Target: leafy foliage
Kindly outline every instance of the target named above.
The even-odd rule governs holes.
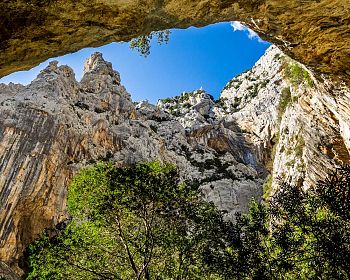
[[[312,87],[315,85],[314,84],[308,72],[301,66],[297,63],[289,63],[285,68],[285,76],[291,80],[291,81],[295,86],[300,84],[304,83],[310,87]]]
[[[236,226],[236,239],[232,240],[233,245],[231,250],[233,258],[230,262],[236,268],[232,270],[230,277],[241,279],[350,279],[350,197],[350,167],[345,167],[340,169],[326,180],[318,183],[316,187],[306,191],[297,186],[291,186],[285,183],[281,185],[281,189],[271,199],[270,204],[266,206],[253,202],[251,208],[249,216],[238,215]]]
[[[263,199],[265,200],[269,200],[270,196],[271,198],[272,186],[272,176],[270,175],[269,174],[265,180],[263,187]]]
[[[156,36],[158,44],[168,43],[170,34],[170,30],[165,30],[163,31],[158,31],[152,32],[148,35],[144,35],[137,38],[131,40],[130,43],[130,48],[132,49],[136,49],[142,56],[146,57],[150,54],[150,50],[151,46],[150,44],[152,39]]]
[[[291,98],[291,93],[290,88],[284,88],[281,93],[281,95],[277,110],[278,110],[278,114],[277,119],[278,119],[278,123],[280,123],[285,112],[292,99]]]
[[[29,265],[30,271],[27,279],[257,279],[350,279],[350,167],[340,168],[328,178],[306,191],[299,187],[282,183],[279,190],[266,204],[252,201],[249,214],[237,214],[234,224],[224,221],[222,214],[211,204],[200,199],[196,188],[180,182],[175,167],[154,162],[135,165],[127,168],[117,168],[109,163],[99,164],[84,170],[75,178],[69,189],[68,206],[73,218],[64,229],[53,238],[45,235],[30,247]]]
[[[230,226],[223,221],[222,214],[210,203],[203,202],[198,196],[197,190],[180,182],[175,167],[153,162],[122,168],[116,168],[111,164],[99,164],[84,170],[75,178],[69,189],[68,204],[70,212],[73,218],[68,224],[64,231],[52,238],[45,235],[30,247],[30,272],[27,279],[195,279],[199,278],[216,279],[216,275],[205,262],[211,248],[223,248],[227,245],[223,237]]]

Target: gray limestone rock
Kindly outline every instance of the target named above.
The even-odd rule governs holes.
[[[298,64],[305,78],[309,75],[309,81],[302,80],[297,84],[286,73],[287,66],[295,62],[275,47],[271,47],[252,69],[232,79],[224,89],[219,100],[215,100],[202,89],[175,97],[161,100],[155,106],[145,101],[135,104],[121,82],[119,73],[113,69],[111,63],[105,61],[100,53],[93,54],[85,63],[83,79],[78,83],[71,68],[51,62],[29,86],[0,84],[0,259],[15,271],[22,274],[18,262],[27,246],[45,229],[51,229],[67,218],[66,199],[69,182],[79,169],[100,160],[112,160],[121,166],[143,161],[157,160],[176,163],[183,179],[196,182],[202,191],[204,199],[214,202],[220,209],[226,211],[227,219],[234,219],[235,212],[246,211],[251,198],[261,199],[265,179],[271,175],[271,186],[264,186],[272,193],[278,189],[279,179],[309,188],[336,166],[349,163],[350,133],[349,92],[346,86],[335,86],[327,80],[320,84],[309,70]]]

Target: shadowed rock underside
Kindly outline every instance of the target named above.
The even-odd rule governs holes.
[[[284,1],[276,0],[174,0],[161,1],[157,0],[139,0],[135,1],[123,0],[81,0],[37,1],[13,0],[0,2],[0,77],[15,71],[29,69],[48,58],[72,52],[88,46],[98,46],[115,41],[127,41],[138,36],[154,31],[172,28],[186,28],[190,26],[203,26],[217,22],[237,20],[247,25],[259,34],[262,38],[275,44],[290,56],[319,73],[331,75],[333,80],[340,81],[344,80],[349,84],[350,70],[350,2],[345,0],[321,0],[315,1],[293,0]]]

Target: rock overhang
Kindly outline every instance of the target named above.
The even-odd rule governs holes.
[[[225,21],[238,20],[257,32],[262,38],[280,47],[285,53],[319,73],[331,75],[336,80],[350,82],[350,2],[341,0],[326,0],[310,1],[294,0],[284,1],[268,0],[264,1],[254,0],[170,0],[166,1],[148,0],[129,1],[125,0],[102,0],[35,1],[13,0],[0,2],[0,42],[0,77],[19,70],[28,69],[49,58],[68,53],[90,46],[94,47],[117,41],[127,41],[141,35],[148,34],[152,31],[174,28],[186,28],[192,26],[203,26],[213,23]]]

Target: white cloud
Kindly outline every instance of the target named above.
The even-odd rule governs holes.
[[[260,38],[256,32],[250,29],[242,24],[238,21],[232,21],[231,24],[232,27],[235,32],[238,31],[243,31],[248,33],[248,37],[251,39],[257,39],[259,42],[263,43],[264,41]]]
[[[231,25],[235,32],[236,31],[242,31],[248,28],[243,25],[238,21],[233,21],[232,20]]]

